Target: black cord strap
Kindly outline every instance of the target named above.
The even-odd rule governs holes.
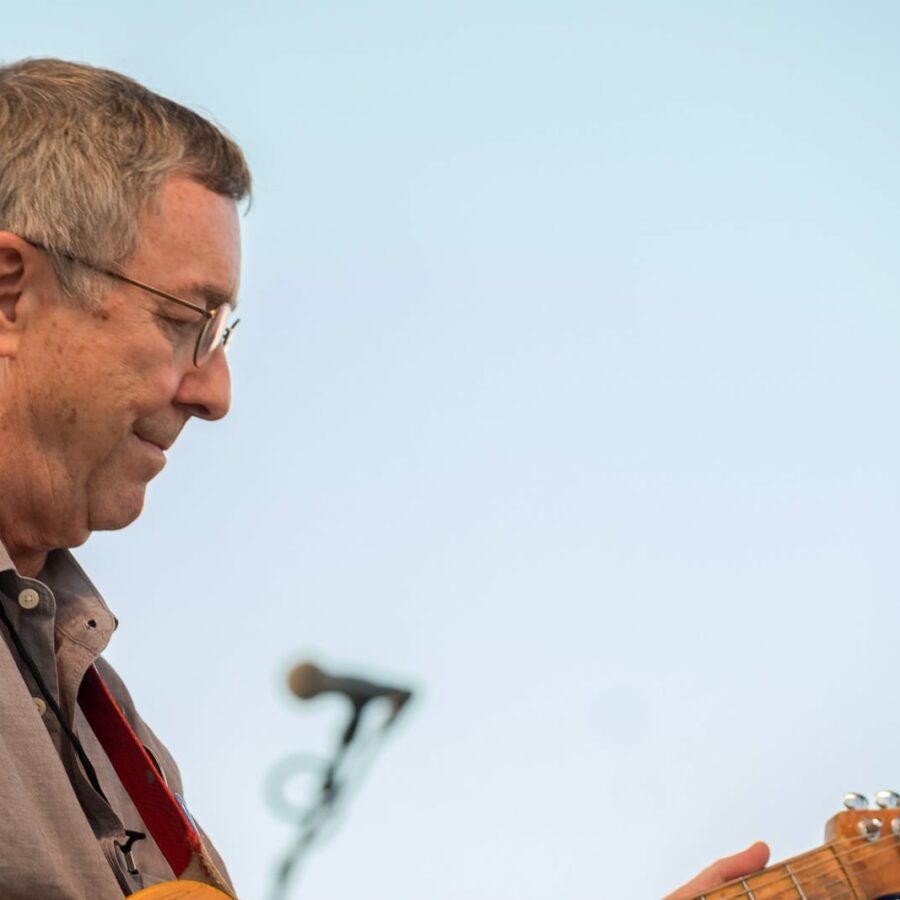
[[[59,723],[63,733],[70,743],[78,757],[92,787],[104,800],[108,801],[100,785],[94,768],[80,740],[65,720],[59,705],[47,686],[36,664],[24,645],[18,633],[14,628],[4,607],[2,595],[0,598],[0,618],[7,630],[18,654],[29,670],[46,702]]]

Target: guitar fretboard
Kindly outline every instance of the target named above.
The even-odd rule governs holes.
[[[900,842],[894,834],[890,833],[871,841],[864,838],[834,841],[814,850],[697,896],[696,900],[812,900],[871,900],[900,890]]]

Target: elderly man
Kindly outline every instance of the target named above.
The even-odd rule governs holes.
[[[239,281],[240,247],[236,203],[249,195],[250,176],[239,148],[205,119],[113,72],[51,60],[32,60],[0,68],[0,497],[0,809],[0,896],[6,900],[108,900],[178,876],[194,876],[232,891],[219,858],[182,807],[180,775],[168,752],[138,715],[125,686],[101,656],[117,622],[69,552],[98,529],[123,528],[141,513],[147,483],[165,466],[166,454],[190,418],[219,419],[229,411],[229,374],[224,354]],[[688,897],[761,867],[769,852],[762,844],[712,867],[672,897]]]
[[[167,453],[190,418],[219,419],[229,410],[230,382],[224,350],[239,283],[240,243],[236,204],[250,193],[249,171],[239,148],[207,120],[116,73],[53,60],[30,60],[0,68],[0,455],[0,676],[0,898],[116,898],[173,877],[172,846],[198,836],[203,873],[230,890],[218,858],[182,808],[180,776],[168,752],[137,714],[125,686],[101,656],[116,626],[115,618],[67,549],[83,544],[94,530],[122,528],[140,515],[148,482],[164,468]],[[128,778],[137,769],[158,792],[148,798]]]

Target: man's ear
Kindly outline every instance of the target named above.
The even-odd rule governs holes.
[[[29,287],[33,286],[39,261],[38,250],[16,235],[9,232],[0,231],[0,358],[16,356],[22,328],[21,314],[23,303],[23,295]]]

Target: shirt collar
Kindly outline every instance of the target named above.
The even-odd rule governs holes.
[[[59,601],[84,601],[99,604],[100,609],[110,617],[113,631],[118,625],[118,620],[109,608],[99,591],[78,563],[69,549],[61,548],[49,552],[42,570],[35,579],[47,585]],[[0,573],[11,572],[20,578],[25,577],[20,575],[6,548],[0,539]]]

